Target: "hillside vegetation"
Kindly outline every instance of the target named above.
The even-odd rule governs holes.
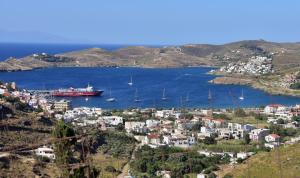
[[[232,62],[243,60],[245,60],[254,55],[266,55],[272,53],[274,56],[274,67],[276,71],[288,69],[291,67],[299,66],[300,48],[300,43],[275,43],[262,40],[253,40],[251,41],[242,41],[220,45],[213,45],[199,44],[176,46],[171,46],[156,48],[141,46],[135,46],[118,49],[119,50],[109,51],[98,48],[94,48],[54,55],[32,55],[17,60],[15,59],[9,59],[0,63],[0,70],[4,71],[25,70],[30,70],[35,68],[48,67],[88,67],[111,66],[126,66],[149,67],[174,67],[197,66],[222,66]]]
[[[261,152],[253,156],[248,160],[242,164],[237,166],[231,170],[229,168],[230,174],[235,178],[253,177],[258,178],[274,178],[272,177],[296,178],[300,177],[300,143],[297,144],[281,147],[270,152]]]

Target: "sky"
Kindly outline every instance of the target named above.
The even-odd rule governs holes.
[[[75,43],[116,44],[138,44],[165,45],[198,44],[206,43],[213,44],[220,44],[242,40],[263,39],[268,41],[281,42],[300,42],[300,0],[84,0],[0,0],[0,42]]]

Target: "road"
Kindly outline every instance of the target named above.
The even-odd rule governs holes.
[[[143,145],[141,144],[137,144],[135,147],[135,148],[132,154],[130,159],[124,167],[123,166],[122,173],[117,176],[117,178],[123,178],[130,175],[127,173],[129,172],[130,168],[130,165],[129,165],[131,161],[135,159],[135,152]]]

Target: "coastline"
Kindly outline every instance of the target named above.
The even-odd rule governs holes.
[[[259,79],[255,79],[247,77],[244,77],[240,75],[239,77],[235,76],[226,75],[222,76],[218,75],[217,77],[212,80],[208,82],[216,84],[233,85],[243,85],[248,86],[252,88],[261,90],[272,95],[279,95],[296,97],[300,97],[300,91],[296,90],[291,90],[293,89],[275,87],[270,85],[263,84]],[[210,74],[213,75],[215,74]]]
[[[296,97],[300,97],[300,91],[282,88],[278,89],[278,87],[274,88],[275,87],[265,85],[257,79],[254,77],[247,76],[241,75],[229,75],[223,74],[216,72],[209,72],[206,74],[210,75],[215,76],[215,78],[207,82],[210,82],[208,83],[227,85],[243,85],[248,86],[254,89],[258,89],[270,94],[275,95],[280,95]],[[199,67],[212,68],[219,68],[216,66],[203,65],[187,66],[147,66],[120,65],[113,65],[91,66],[74,66],[70,65],[66,66],[56,66],[52,65],[54,66],[38,67],[27,69],[5,70],[0,70],[0,73],[11,72],[19,72],[32,71],[41,69],[58,68],[131,68],[152,69],[168,69],[175,68],[173,69],[180,68],[195,68]]]
[[[24,70],[24,68],[9,70],[1,70],[0,68],[0,73],[11,72],[30,71],[41,69],[54,68],[132,68],[151,69],[162,69],[179,68],[197,68],[201,67],[206,68],[217,68],[217,66],[202,65],[184,66],[185,65],[179,66],[150,66],[144,65],[146,66],[128,65],[106,65],[98,66],[100,65],[94,66],[83,66],[70,65],[66,66],[53,66],[39,67],[29,68],[31,69],[25,68]]]

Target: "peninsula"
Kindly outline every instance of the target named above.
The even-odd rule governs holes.
[[[38,54],[34,54],[20,59],[10,58],[0,63],[0,71],[17,71],[51,67],[115,67],[117,66],[124,67],[166,68],[175,67],[203,66],[218,67],[218,69],[211,71],[211,74],[219,75],[211,82],[218,84],[239,84],[248,85],[276,94],[280,94],[300,96],[300,75],[298,74],[300,67],[300,43],[277,43],[260,40],[247,40],[220,45],[198,44],[194,44],[178,46],[168,46],[159,48],[142,46],[135,46],[123,48],[112,51],[96,48],[87,49],[60,54],[51,55],[46,53]]]

